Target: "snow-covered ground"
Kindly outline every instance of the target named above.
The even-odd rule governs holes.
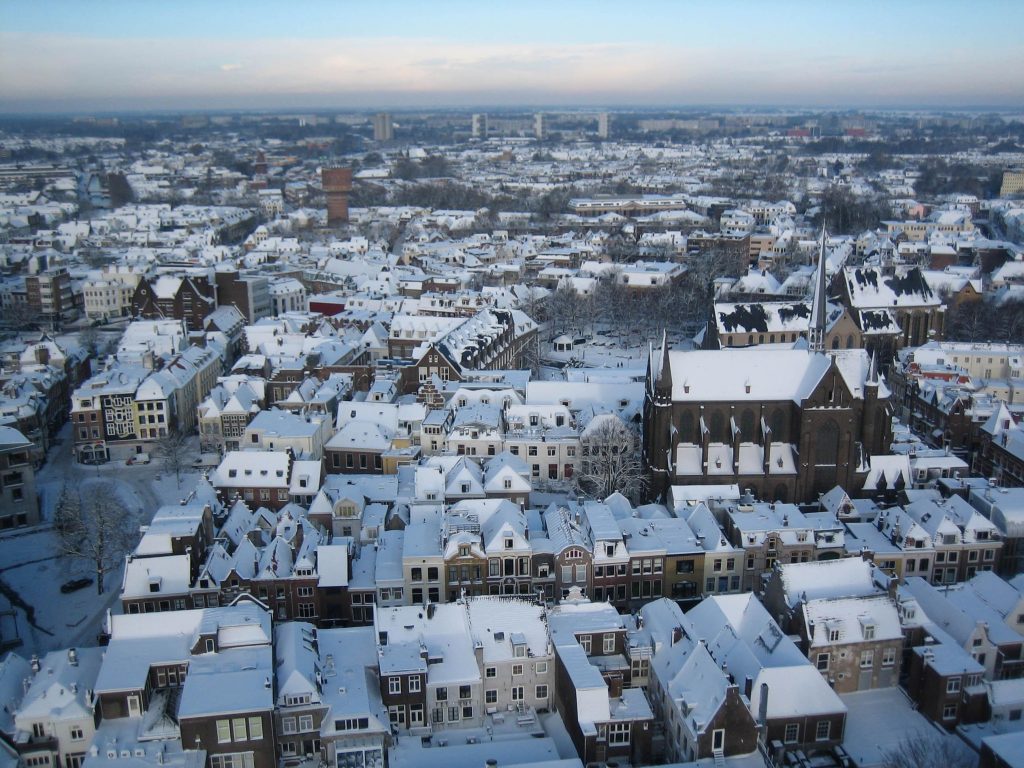
[[[886,753],[896,748],[902,740],[919,734],[940,739],[957,739],[955,737],[940,731],[915,709],[907,696],[899,688],[891,687],[840,695],[841,699],[848,708],[843,746],[853,759],[856,765],[866,768],[884,765],[884,757]]]
[[[94,645],[107,609],[119,610],[118,598],[124,566],[105,574],[105,592],[97,594],[95,582],[70,594],[61,593],[60,586],[69,580],[84,577],[95,579],[94,566],[87,561],[61,555],[56,533],[52,529],[53,512],[64,485],[79,490],[83,498],[110,486],[128,513],[134,527],[147,524],[159,505],[172,504],[189,493],[199,475],[191,471],[182,475],[180,487],[173,474],[164,471],[158,459],[146,466],[126,466],[122,461],[98,466],[79,465],[72,460],[70,434],[66,427],[36,478],[44,524],[36,528],[14,530],[0,535],[0,582],[22,602],[34,609],[33,621],[29,622],[26,611],[15,606],[16,636],[22,641],[17,652],[27,655],[75,645]],[[10,608],[11,594],[0,595],[0,608]],[[3,623],[4,641],[10,640],[11,623]]]
[[[596,332],[586,342],[576,345],[572,351],[554,351],[550,344],[543,344],[541,351],[541,359],[555,370],[561,367],[569,366],[605,368],[632,368],[645,369],[648,355],[648,343],[635,337],[631,339],[606,333]],[[688,349],[692,347],[692,340],[679,336],[669,337],[669,343],[672,349]],[[660,344],[660,337],[654,344]]]

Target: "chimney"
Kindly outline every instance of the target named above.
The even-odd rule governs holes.
[[[614,675],[609,678],[608,683],[608,694],[609,698],[619,698],[622,696],[623,682],[621,675]]]
[[[762,683],[760,690],[760,700],[758,710],[758,726],[761,728],[766,730],[767,726],[767,711],[768,705],[769,687],[767,683]]]
[[[675,645],[676,643],[680,642],[683,636],[683,630],[681,626],[677,626],[673,628],[672,635],[672,640],[671,645]]]
[[[78,666],[78,661],[77,652],[75,648],[69,648],[68,653],[68,661],[71,666],[76,667]]]

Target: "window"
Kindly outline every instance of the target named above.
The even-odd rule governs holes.
[[[631,732],[630,733],[631,724],[628,722],[613,722],[608,724],[608,745],[629,745]]]
[[[548,661],[541,661],[536,663],[535,670],[537,674],[546,674],[548,671]]]
[[[249,736],[250,740],[261,740],[263,737],[263,726],[262,719],[259,717],[248,717]],[[310,728],[307,730],[312,730],[312,718],[310,715]]]
[[[957,704],[955,703],[944,705],[943,709],[942,718],[944,720],[952,720],[956,718],[957,714]]]
[[[580,644],[586,654],[589,655],[591,652],[591,635],[585,635],[579,639]]]
[[[485,690],[485,704],[495,704],[497,701],[497,690]]]
[[[389,677],[388,680],[389,694],[401,694],[401,677]]]
[[[603,634],[603,652],[606,654],[614,653],[615,649],[615,635],[610,633]]]
[[[947,680],[946,693],[951,694],[958,693],[961,688],[961,677],[954,677]]]
[[[822,720],[817,722],[816,731],[816,736],[815,734],[816,741],[822,741],[830,739],[831,722],[827,720]]]
[[[296,719],[293,717],[282,718],[282,734],[293,734],[297,732],[296,727]]]
[[[539,700],[546,699],[548,695],[548,686],[545,684],[541,684],[536,686],[535,694],[535,698]]]
[[[524,668],[523,664],[514,664],[512,668],[512,676],[522,676],[523,674]]]
[[[486,666],[485,669],[485,678],[496,678],[496,668],[492,666]]]
[[[873,660],[874,650],[865,650],[861,652],[860,659],[860,668],[865,669],[872,668],[874,664]]]
[[[210,755],[210,762],[211,768],[254,768],[254,755],[252,751],[247,752],[233,753],[214,755]]]
[[[408,689],[410,693],[417,693],[421,691],[421,680],[418,675],[414,675],[409,677],[408,682]]]
[[[829,653],[817,653],[816,668],[820,671],[826,671],[829,669],[829,665],[830,657]]]
[[[886,667],[894,665],[896,660],[896,649],[892,647],[888,647],[883,650],[882,665]]]
[[[785,743],[791,744],[798,742],[799,736],[799,724],[795,723],[790,723],[785,726],[784,739]]]
[[[440,687],[436,689],[435,694],[436,701],[447,701],[447,687]]]
[[[298,718],[299,731],[304,732],[313,731],[313,719],[312,715],[303,715]]]
[[[218,743],[228,743],[231,741],[230,724],[230,720],[216,720],[217,738]]]
[[[413,727],[422,726],[424,722],[424,709],[422,704],[414,704],[409,707],[410,726]]]
[[[82,740],[84,738],[84,734],[83,729],[79,726],[72,726],[70,729],[70,736],[71,740],[76,741]]]
[[[246,722],[245,718],[233,718],[231,721],[233,740],[237,742],[247,740],[246,727]]]

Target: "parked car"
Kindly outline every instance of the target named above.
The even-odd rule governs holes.
[[[150,464],[150,456],[146,453],[138,453],[126,460],[126,464],[130,465],[137,464]]]
[[[90,577],[84,577],[68,581],[61,585],[60,591],[65,594],[77,591],[92,584],[94,580]]]

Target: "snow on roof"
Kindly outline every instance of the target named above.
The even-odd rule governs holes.
[[[781,564],[780,569],[782,582],[789,606],[794,607],[800,602],[830,598],[860,597],[874,595],[880,591],[872,580],[872,566],[870,562],[859,558],[842,558],[837,560],[800,563]]]
[[[530,600],[524,600],[481,596],[465,600],[469,616],[469,622],[474,639],[482,643],[484,661],[506,661],[514,658],[513,644],[525,641],[531,657],[543,657],[551,654],[544,608]]]
[[[458,602],[420,606],[381,607],[376,611],[375,628],[378,634],[387,633],[387,644],[380,647],[380,673],[384,675],[404,671],[427,670],[427,685],[444,685],[480,682],[481,671],[476,664],[472,631],[469,624],[469,615],[464,604]]]
[[[271,679],[274,673],[273,651],[268,641],[267,645],[236,648],[229,651],[191,656],[177,714],[179,719],[195,718],[225,714],[272,710],[274,706],[273,690]]]
[[[293,621],[280,623],[274,627],[274,653],[277,659],[275,671],[276,694],[278,706],[283,706],[286,702],[286,697],[305,694],[309,694],[312,702],[320,703],[320,688],[316,674],[320,673],[319,657],[316,649],[317,631],[314,625],[306,622]]]
[[[343,543],[336,542],[329,545],[318,545],[316,551],[316,568],[318,575],[318,586],[322,588],[327,587],[345,587],[348,583],[348,547]]]
[[[373,627],[353,627],[354,628],[320,629],[316,634],[324,683],[322,687],[322,702],[329,708],[321,725],[321,733],[325,735],[337,730],[338,721],[363,716],[368,718],[367,728],[360,728],[360,733],[384,734],[390,730],[386,709],[382,705],[375,669],[377,664],[377,643]]]
[[[157,598],[163,595],[186,595],[191,585],[191,559],[189,554],[166,554],[156,557],[132,557],[126,562],[121,591],[121,600],[146,597]]]
[[[791,400],[800,404],[830,369],[830,359],[827,355],[810,353],[805,350],[777,349],[760,349],[755,347],[748,349],[669,351],[672,380],[672,399],[677,402],[760,401],[774,401]]]
[[[898,307],[938,307],[942,302],[928,284],[918,266],[898,271],[892,276],[885,276],[875,267],[844,267],[843,276],[851,301],[851,306],[856,309],[864,309]]]
[[[803,606],[804,624],[808,629],[811,647],[822,647],[837,644],[866,642],[870,639],[877,641],[895,640],[902,637],[900,618],[894,602],[886,595],[879,596],[808,600]],[[872,638],[867,637],[869,626],[873,632]],[[833,640],[833,632],[838,632],[838,640]]]
[[[575,635],[623,630],[625,626],[623,617],[609,603],[583,601],[581,602],[564,602],[552,608],[549,612],[548,618],[552,639],[556,645],[575,642]]]
[[[288,452],[256,450],[229,451],[225,456],[213,474],[211,480],[212,484],[217,487],[276,487],[287,488],[289,484],[291,459]]]
[[[226,645],[270,643],[270,617],[266,611],[254,603],[242,602],[235,606],[156,613],[110,615],[108,627],[110,642],[106,649],[106,657],[95,686],[96,692],[138,690],[145,688],[151,664],[178,663],[194,660],[191,650],[201,628],[221,636],[223,626]],[[241,632],[226,632],[230,628],[243,629]]]
[[[51,722],[63,720],[84,718],[93,719],[93,707],[87,698],[97,679],[104,659],[104,649],[99,647],[86,647],[50,652],[40,659],[40,671],[29,678],[29,687],[24,692],[20,708],[14,713],[19,730],[26,728],[22,723],[36,721]]]

